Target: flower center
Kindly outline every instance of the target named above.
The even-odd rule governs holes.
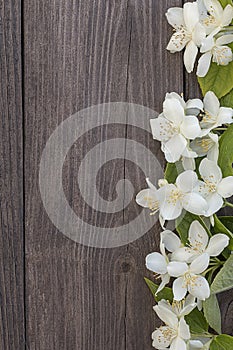
[[[224,47],[214,47],[212,51],[213,51],[213,61],[217,63],[219,65],[226,65],[228,63],[229,53],[228,48]]]
[[[163,343],[165,338],[168,342],[171,342],[172,338],[174,338],[177,334],[177,332],[173,329],[169,327],[167,327],[161,326],[159,329],[161,333],[162,334],[158,336],[158,341],[159,343]]]
[[[202,148],[204,152],[208,152],[211,147],[212,147],[213,141],[210,139],[203,139],[205,138],[201,139],[202,140],[198,141],[197,142],[201,148]]]
[[[202,122],[207,123],[214,123],[216,121],[216,117],[212,116],[209,112],[205,111],[205,114],[203,114]]]
[[[173,205],[175,206],[177,202],[177,201],[181,199],[183,195],[181,191],[178,189],[173,189],[170,193],[169,197],[168,198],[168,203]]]
[[[193,287],[197,287],[198,285],[198,276],[190,274],[190,272],[187,272],[184,276],[184,286],[182,286],[187,288],[188,286]]]
[[[184,299],[180,301],[173,300],[172,304],[172,308],[177,315],[179,315],[184,307],[185,305],[185,301]]]
[[[144,200],[148,203],[148,207],[151,211],[151,214],[149,215],[154,215],[159,209],[159,202],[154,199],[151,197],[144,197]]]
[[[179,128],[172,124],[171,122],[167,121],[166,124],[164,124],[160,123],[160,136],[163,137],[167,138],[168,139],[170,138],[179,132]]]
[[[212,193],[216,192],[217,187],[216,184],[206,179],[205,182],[205,184],[207,188],[208,192]]]

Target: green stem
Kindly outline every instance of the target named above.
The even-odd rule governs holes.
[[[229,202],[225,201],[225,205],[230,207],[233,208],[233,204]]]
[[[216,128],[213,130],[220,131],[224,131],[228,129],[226,128]]]
[[[192,332],[191,337],[195,337],[195,338],[199,337],[206,338],[214,338],[214,335],[209,333],[197,333],[193,334]]]

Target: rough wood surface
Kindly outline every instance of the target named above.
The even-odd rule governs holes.
[[[0,283],[1,291],[0,348],[7,350],[29,349],[34,350],[147,350],[151,349],[151,333],[160,323],[152,311],[153,300],[143,280],[143,276],[150,276],[144,265],[145,256],[158,248],[158,237],[160,228],[157,224],[144,236],[126,245],[115,248],[101,248],[88,247],[72,241],[55,228],[48,216],[43,205],[39,189],[39,168],[43,150],[50,136],[60,123],[76,112],[88,107],[107,102],[127,102],[139,104],[160,112],[165,93],[170,91],[183,92],[186,97],[195,97],[198,92],[194,77],[186,75],[183,69],[182,54],[169,54],[165,48],[172,31],[164,16],[167,8],[182,5],[182,0],[70,0],[24,0],[22,8],[20,2],[0,2],[0,35],[2,46],[0,53],[1,73],[1,107],[3,111],[1,121],[1,161],[0,165],[1,187],[1,228]],[[122,138],[122,156],[102,165],[92,186],[84,188],[84,197],[91,191],[101,196],[113,210],[119,180],[129,178],[134,188],[133,197],[142,187],[146,176],[137,163],[137,148],[131,148],[131,140],[139,141],[163,163],[160,147],[145,130],[123,124],[92,128],[75,142],[68,153],[63,166],[63,187],[67,201],[77,215],[94,227],[116,228],[116,234],[121,232],[125,224],[130,223],[140,210],[133,200],[123,210],[116,213],[102,213],[87,206],[79,190],[78,173],[82,161],[88,152],[101,142]],[[226,293],[219,298],[223,312],[224,332],[231,332],[232,294]],[[21,87],[23,87],[24,113],[22,113]],[[129,225],[127,235],[132,235],[134,227]],[[21,58],[23,62],[23,84],[21,80]],[[130,152],[135,162],[126,159]],[[84,170],[84,177],[88,178],[91,174]],[[89,125],[87,121],[80,119],[80,123]],[[82,228],[79,235],[88,233]],[[97,159],[93,158],[93,168]],[[127,191],[126,185],[123,201]]]
[[[23,257],[24,249],[23,222],[23,141],[22,116],[21,43],[21,1],[15,1],[7,2],[0,1],[0,104],[1,113],[0,124],[0,209],[1,213],[0,230],[0,349],[18,349],[20,350],[25,348],[24,335],[24,261]]]

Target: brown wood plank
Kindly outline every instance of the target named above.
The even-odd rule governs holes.
[[[5,350],[20,349],[25,349],[24,332],[24,246],[23,223],[23,144],[22,137],[23,133],[22,122],[22,100],[21,47],[21,1],[0,1],[0,16],[1,20],[0,27],[0,102],[1,115],[0,122],[0,208],[1,212],[0,233],[0,335],[0,348]]]
[[[150,334],[158,323],[152,310],[153,301],[143,281],[144,275],[148,275],[144,267],[144,257],[158,245],[158,226],[137,241],[119,248],[105,249],[86,247],[71,241],[56,229],[48,218],[41,201],[38,184],[39,164],[42,152],[48,138],[61,121],[83,108],[108,101],[124,101],[138,103],[156,110],[161,108],[165,93],[170,90],[182,92],[183,82],[180,55],[171,55],[165,51],[168,33],[172,32],[164,18],[166,8],[181,4],[180,0],[158,1],[150,0],[127,2],[123,0],[115,1],[96,0],[92,1],[57,1],[25,0],[24,9],[25,33],[25,101],[26,237],[26,298],[27,344],[30,349],[46,349],[119,350],[151,349]],[[133,140],[138,137],[138,129],[118,126],[112,129],[97,128],[77,141],[68,154],[64,167],[63,185],[70,204],[80,216],[84,208],[77,190],[77,171],[82,158],[98,140],[126,135]],[[143,185],[141,172],[137,165],[133,167],[125,161],[119,160],[106,165],[97,180],[97,190],[108,199],[104,186],[113,186],[125,176],[130,177],[137,192]],[[84,213],[85,219],[93,224],[120,226],[129,221],[138,209],[132,201],[126,210],[114,215],[101,215],[88,210]],[[147,133],[141,133],[142,143],[160,157],[159,144],[153,143]],[[129,142],[124,140],[125,156],[130,149]]]

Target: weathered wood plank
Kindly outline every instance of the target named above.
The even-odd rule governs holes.
[[[0,334],[0,348],[6,350],[25,348],[24,333],[24,246],[23,223],[23,141],[22,137],[23,133],[22,122],[22,93],[21,54],[21,1],[10,1],[12,2],[0,1],[0,74],[0,107],[1,111],[0,126],[0,209],[1,213],[0,232]]]
[[[167,7],[181,4],[180,0],[166,1],[101,1],[53,1],[25,0],[24,9],[25,33],[25,107],[26,231],[26,298],[27,340],[30,349],[98,349],[151,349],[150,335],[157,323],[152,310],[153,303],[142,277],[147,274],[144,267],[145,255],[158,246],[158,226],[143,238],[126,246],[112,249],[101,249],[81,246],[68,239],[53,226],[43,208],[38,187],[38,173],[41,154],[48,138],[61,121],[82,108],[109,101],[124,101],[138,103],[154,109],[160,109],[167,90],[183,91],[182,65],[179,55],[171,55],[164,51],[168,33],[172,32],[163,17]],[[64,167],[63,187],[70,204],[81,216],[84,207],[80,201],[76,180],[79,163],[87,151],[99,140],[126,135],[129,139],[138,137],[136,128],[118,127],[106,130],[96,129],[77,141],[69,152]],[[97,189],[107,200],[112,194],[104,193],[103,184],[110,185],[110,193],[119,179],[129,176],[137,191],[142,185],[142,175],[137,166],[133,168],[126,162],[122,160],[104,166],[96,184]],[[110,218],[107,214],[101,220],[103,226],[114,225],[119,226],[129,221],[138,209],[133,201],[126,210]],[[147,133],[141,135],[142,143],[161,157],[158,149],[159,145],[152,142]],[[97,225],[100,215],[86,212],[86,219]],[[126,154],[130,150],[127,139],[123,141]],[[95,184],[92,190],[96,191]]]

